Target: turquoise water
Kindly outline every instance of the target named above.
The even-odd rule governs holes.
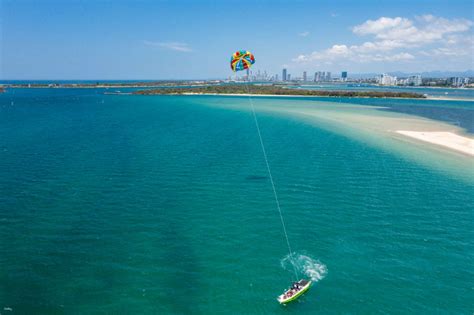
[[[470,314],[474,308],[473,280],[474,236],[474,185],[368,144],[296,118],[259,111],[262,131],[292,246],[298,255],[300,273],[311,273],[319,281],[300,301],[282,308],[275,299],[293,279],[285,257],[287,252],[251,113],[236,106],[226,110],[227,105],[246,104],[247,98],[101,95],[97,90],[71,90],[10,90],[0,97],[0,312],[24,314],[269,314],[339,314],[343,313],[366,314],[434,313]],[[270,104],[273,100],[254,98],[256,107]]]

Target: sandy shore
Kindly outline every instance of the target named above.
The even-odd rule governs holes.
[[[295,95],[273,94],[259,94],[237,93],[206,93],[184,92],[186,93],[172,94],[162,94],[165,95],[177,95],[200,96],[227,96],[242,97],[246,96],[257,97],[270,97],[289,98],[287,97],[296,98],[361,98],[365,99],[369,98],[372,99],[410,99],[421,100],[425,100],[428,98],[421,98],[399,97],[382,97],[360,96],[339,96],[317,95]]]
[[[473,183],[474,179],[474,171],[473,164],[474,150],[473,137],[460,127],[443,122],[412,115],[384,110],[380,110],[386,102],[373,102],[379,106],[355,104],[351,104],[350,99],[345,99],[340,102],[326,101],[321,98],[316,102],[311,100],[297,99],[298,96],[286,97],[277,97],[265,99],[255,97],[254,102],[256,111],[284,117],[290,116],[295,117],[306,123],[327,131],[331,134],[347,137],[377,149],[402,156],[407,159],[430,168],[452,175],[461,180]],[[201,104],[229,110],[250,111],[250,107],[247,101],[232,99],[237,96],[244,96],[231,94],[226,102],[218,98],[207,100]],[[423,135],[428,133],[430,141],[424,138],[418,139],[411,135]],[[438,133],[445,135],[442,139],[431,140]],[[317,141],[330,141],[328,137],[314,140]]]
[[[271,111],[281,111],[299,115],[303,117],[311,118],[318,122],[318,126],[322,126],[322,123],[328,123],[333,125],[332,130],[341,129],[344,134],[350,133],[353,136],[357,134],[366,141],[370,141],[377,145],[389,147],[385,137],[402,140],[405,139],[416,140],[411,142],[415,145],[421,147],[441,147],[448,151],[463,154],[469,161],[474,155],[474,139],[469,135],[464,135],[464,130],[458,127],[442,122],[404,114],[383,112],[379,110],[380,107],[358,105],[326,103],[327,106],[320,106],[312,105],[305,108],[301,108],[295,105],[288,107],[268,107],[267,109]]]
[[[430,100],[447,101],[462,101],[473,102],[474,100],[474,99],[464,98],[457,98],[443,97],[429,96],[423,99],[426,100]]]
[[[235,94],[221,93],[201,93],[187,92],[189,93],[171,94],[169,95],[192,95],[215,96],[236,96],[240,97],[244,96],[259,97],[294,97],[317,98],[335,98],[339,96],[330,96],[322,95],[318,96],[314,95],[292,95],[270,94],[239,94],[233,93]],[[424,98],[414,98],[404,97],[405,98],[398,97],[383,97],[381,98],[400,99],[428,100],[445,101],[462,101],[473,102],[474,99],[461,98],[437,97],[429,96]],[[347,98],[379,98],[381,97],[354,96],[353,96]]]
[[[258,97],[323,97],[321,96],[314,96],[294,95],[287,95],[267,94],[258,94],[238,93],[202,93],[188,92],[184,92],[186,93],[174,94],[171,95],[188,95],[195,96],[193,95],[212,96],[232,96],[241,97],[245,96]]]
[[[462,136],[451,132],[443,131],[431,131],[427,132],[417,131],[411,131],[397,130],[396,132],[403,135],[422,141],[441,146],[458,152],[474,156],[474,139]]]

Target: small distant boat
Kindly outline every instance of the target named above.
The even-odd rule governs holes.
[[[291,288],[290,288],[277,298],[278,302],[281,304],[285,304],[293,301],[297,299],[301,296],[307,291],[308,291],[312,283],[312,281],[303,279],[299,281],[294,283]]]

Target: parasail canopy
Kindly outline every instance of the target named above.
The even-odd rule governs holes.
[[[248,69],[255,63],[255,59],[253,55],[253,54],[248,51],[244,50],[241,50],[236,52],[232,55],[230,63],[231,67],[231,68],[234,72],[243,70]]]

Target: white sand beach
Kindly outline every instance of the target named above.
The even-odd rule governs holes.
[[[212,93],[190,92],[186,92],[177,94],[170,93],[170,95],[183,95],[196,96],[200,95],[205,96],[229,96],[240,97],[244,96],[259,97],[278,97],[285,98],[289,97],[304,98],[336,98],[339,96],[317,95],[293,95],[271,94],[259,94],[237,93]],[[387,98],[392,99],[405,99],[426,100],[430,101],[434,100],[439,101],[444,101],[448,100],[453,101],[461,101],[474,102],[474,100],[469,98],[460,98],[440,96],[428,96],[424,98],[397,97],[380,97],[358,96],[341,96],[341,98],[379,98],[383,99]]]
[[[220,96],[243,97],[265,97],[288,98],[363,98],[368,99],[372,98],[373,99],[378,98],[385,99],[389,98],[390,99],[408,99],[425,100],[429,98],[422,98],[400,97],[393,97],[389,96],[385,97],[360,96],[344,96],[322,95],[297,95],[275,94],[269,94],[235,93],[212,93],[190,92],[186,92],[184,93],[177,93],[163,94],[166,95],[180,95],[197,96],[201,95],[202,96]]]
[[[452,132],[442,131],[413,131],[397,130],[396,132],[403,135],[422,141],[437,145],[469,155],[474,156],[474,139],[459,135]]]
[[[253,96],[255,108],[258,112],[264,112],[279,115],[296,117],[304,122],[336,134],[351,138],[355,140],[392,154],[396,154],[402,157],[416,162],[433,169],[448,173],[470,183],[474,182],[474,170],[473,165],[474,150],[473,137],[467,133],[465,129],[445,122],[407,114],[390,111],[384,105],[387,101],[374,102],[370,105],[307,100],[299,100],[281,97],[259,99]],[[219,97],[214,100],[207,99],[204,104],[234,110],[250,110],[249,102],[233,99],[229,97],[227,101]],[[327,141],[324,139],[315,139],[315,141]]]

